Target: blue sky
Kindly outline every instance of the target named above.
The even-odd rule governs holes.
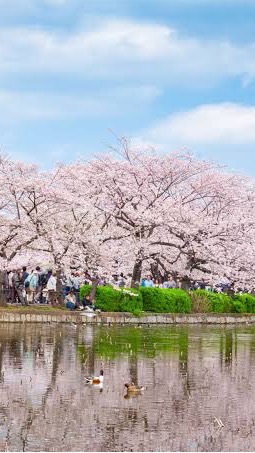
[[[255,0],[7,0],[0,0],[0,123],[1,149],[15,158],[37,162],[48,168],[57,161],[70,161],[79,157],[91,158],[95,153],[107,150],[107,145],[115,143],[110,128],[119,136],[128,135],[139,143],[153,144],[160,150],[188,150],[202,158],[209,158],[225,163],[231,168],[255,176],[255,170],[255,37],[254,32]]]

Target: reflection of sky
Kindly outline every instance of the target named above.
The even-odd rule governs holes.
[[[45,392],[50,381],[52,370],[52,350],[47,350],[44,357],[35,358],[34,352],[29,352],[22,355],[22,368],[15,368],[15,361],[12,366],[8,357],[5,358],[3,365],[5,386],[8,386],[8,390],[18,391],[19,395],[24,394],[28,397],[29,401],[34,405],[41,403],[41,399]]]

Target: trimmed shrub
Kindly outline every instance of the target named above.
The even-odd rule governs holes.
[[[255,313],[255,297],[250,294],[246,294],[248,293],[244,294],[237,294],[234,298],[233,303],[233,307],[234,311],[242,313],[244,312],[251,313]]]
[[[141,287],[139,290],[126,288],[117,290],[110,286],[98,286],[96,290],[96,306],[103,311],[116,312],[128,312],[132,313],[136,316],[140,316],[143,310],[147,312],[162,313],[213,313],[228,313],[232,312],[241,313],[255,313],[255,297],[249,294],[237,295],[233,298],[224,293],[216,293],[205,290],[198,290],[187,292],[180,289],[151,288]],[[83,285],[80,290],[81,300],[91,292],[91,285]]]
[[[110,286],[98,286],[96,289],[96,307],[103,311],[116,312],[130,312],[135,314],[140,313],[143,309],[142,297],[139,291],[132,289],[127,289],[117,290]],[[83,285],[80,290],[80,295],[82,300],[86,295],[90,294],[91,289],[91,285]]]
[[[143,299],[143,307],[144,311],[150,312],[181,313],[187,313],[191,312],[191,301],[190,297],[188,293],[180,289],[149,288],[140,287],[140,291]]]
[[[115,312],[119,311],[119,293],[110,286],[98,286],[96,289],[96,307],[103,311]]]
[[[119,300],[119,311],[122,312],[130,312],[136,315],[137,316],[139,316],[143,310],[143,303],[142,296],[139,290],[125,288],[120,291],[116,291],[118,292],[120,297]]]
[[[245,304],[242,301],[238,300],[233,300],[232,306],[233,308],[233,312],[239,313],[243,313],[247,312]]]

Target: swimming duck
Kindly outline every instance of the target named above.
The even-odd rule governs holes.
[[[87,377],[85,378],[87,383],[92,384],[99,384],[103,383],[104,379],[104,372],[101,368],[100,373],[100,375],[99,376]]]
[[[134,384],[134,382],[130,382],[132,383],[125,383],[125,387],[126,387],[128,392],[133,393],[138,393],[143,391],[144,390],[144,386],[139,386]]]

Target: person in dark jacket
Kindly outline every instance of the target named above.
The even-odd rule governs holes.
[[[13,284],[15,291],[15,293],[21,305],[27,305],[27,301],[25,295],[25,291],[22,279],[22,271],[18,270],[19,271],[15,271],[12,278],[13,280]]]
[[[22,280],[23,286],[25,281],[29,275],[28,271],[27,273],[27,268],[24,266],[22,269]]]

